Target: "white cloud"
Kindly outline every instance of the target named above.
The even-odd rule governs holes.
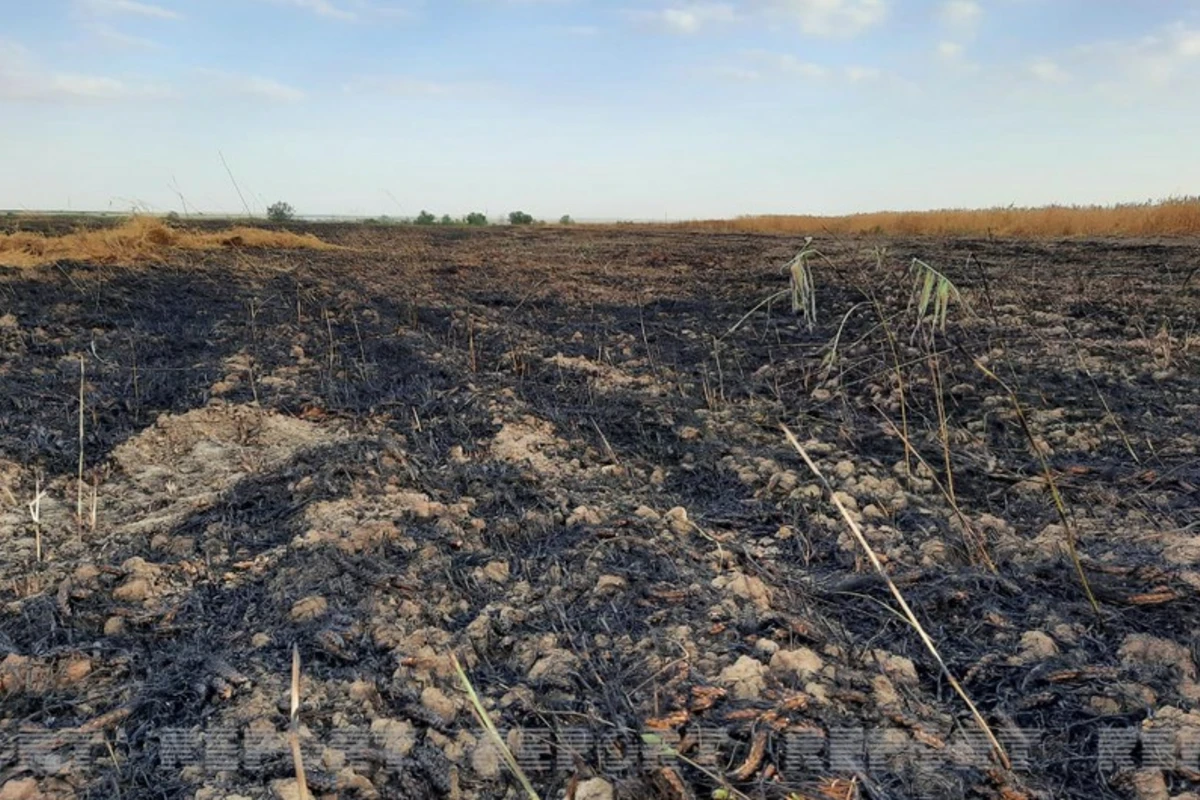
[[[764,69],[768,69],[774,72],[814,79],[826,78],[829,74],[829,69],[819,64],[804,61],[791,54],[781,54],[758,50],[754,50],[746,54],[753,59]]]
[[[792,19],[799,24],[803,32],[817,36],[848,36],[857,34],[884,21],[888,12],[887,0],[758,0],[764,2],[769,12]]]
[[[255,75],[232,73],[219,70],[204,69],[198,71],[200,75],[206,78],[216,90],[224,94],[248,97],[280,103],[293,103],[305,99],[305,93],[301,90],[271,78]]]
[[[877,68],[861,66],[850,66],[845,69],[846,78],[852,83],[858,83],[879,80],[882,76],[882,71]]]
[[[1070,75],[1058,64],[1054,61],[1048,58],[1039,58],[1031,63],[1028,68],[1031,75],[1044,82],[1051,83],[1063,83],[1070,80]]]
[[[942,41],[937,46],[937,52],[938,56],[947,61],[956,61],[961,59],[965,53],[965,49],[963,45],[959,43],[950,41]]]
[[[399,4],[391,3],[383,4],[365,0],[299,0],[259,0],[259,1],[309,12],[321,17],[352,22],[368,17],[401,20],[412,20],[418,17],[419,0]]]
[[[164,97],[170,92],[160,87],[133,85],[115,77],[49,70],[34,60],[27,49],[20,44],[0,40],[0,100],[69,102],[76,101],[112,101],[140,97]]]
[[[138,50],[155,51],[162,50],[163,46],[157,42],[146,38],[128,34],[106,25],[98,24],[88,26],[88,30],[99,40],[110,47],[121,50]]]
[[[350,94],[384,94],[402,96],[442,96],[477,91],[495,91],[495,87],[480,83],[439,81],[400,75],[376,75],[372,76],[359,76],[342,85],[343,92]]]
[[[591,37],[599,35],[601,29],[594,25],[579,24],[581,25],[563,25],[554,27],[553,30],[560,34],[575,37]]]
[[[798,78],[811,82],[835,81],[840,84],[864,85],[883,82],[907,90],[911,88],[900,78],[877,67],[865,65],[855,65],[833,68],[817,63],[804,60],[793,55],[762,50],[750,50],[743,53],[745,60],[742,64],[726,65],[710,70],[705,74],[741,80],[757,80],[794,81]]]
[[[1076,47],[1060,55],[1059,60],[1070,65],[1069,71],[1100,89],[1118,96],[1133,96],[1147,89],[1173,86],[1177,88],[1185,82],[1200,88],[1200,30],[1177,21],[1153,33],[1127,39],[1098,41]]]
[[[939,9],[939,15],[943,23],[951,27],[962,30],[973,30],[979,23],[983,15],[983,7],[975,0],[946,0]]]
[[[716,77],[743,82],[748,82],[760,80],[763,76],[761,72],[749,68],[733,66],[722,66],[714,69],[712,72]]]
[[[738,20],[738,15],[732,5],[727,3],[692,3],[681,5],[675,5],[653,11],[638,11],[632,13],[633,18],[640,23],[664,30],[670,33],[686,35],[698,33],[702,28],[713,24],[730,23]]]
[[[1184,29],[1178,32],[1176,44],[1176,52],[1180,55],[1187,58],[1200,57],[1200,30],[1195,31]]]
[[[936,56],[947,69],[948,71],[961,74],[966,73],[977,73],[981,71],[981,65],[967,58],[967,47],[959,41],[943,40],[938,43],[935,49]]]
[[[291,7],[307,11],[323,17],[352,21],[358,19],[358,14],[353,11],[343,8],[327,0],[263,0],[277,5]]]
[[[399,5],[393,4],[381,4],[364,0],[352,0],[352,9],[348,12],[356,17],[360,14],[367,16],[389,19],[412,20],[418,17],[417,7],[421,0],[412,0],[408,3]]]
[[[129,0],[78,0],[77,9],[96,15],[130,15],[169,20],[177,20],[182,18],[181,14],[170,9],[157,5]]]
[[[735,2],[674,2],[656,9],[629,12],[630,17],[637,21],[677,34],[693,34],[713,25],[755,19],[772,19],[797,26],[806,34],[825,37],[852,36],[880,23],[887,17],[889,0],[739,0]]]

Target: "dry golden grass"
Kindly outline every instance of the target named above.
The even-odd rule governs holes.
[[[164,259],[173,250],[211,250],[223,248],[330,249],[335,247],[310,234],[303,235],[285,231],[240,226],[217,232],[201,232],[174,228],[154,217],[136,216],[115,227],[78,231],[58,236],[50,236],[33,232],[0,233],[0,266],[31,267],[67,260],[109,264],[133,264]]]
[[[952,209],[917,212],[876,212],[834,217],[823,216],[779,215],[748,216],[730,220],[706,220],[677,223],[677,227],[693,230],[719,232],[743,232],[814,235],[824,232],[836,235],[870,234],[949,236],[1049,237],[1191,235],[1200,234],[1200,197],[1184,197],[1155,202],[1106,206],[1052,206],[1032,208]]]

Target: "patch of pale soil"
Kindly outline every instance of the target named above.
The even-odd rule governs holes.
[[[0,506],[10,505],[18,507],[19,503],[17,498],[18,488],[21,472],[20,465],[12,461],[0,459]]]
[[[179,415],[161,415],[153,426],[117,447],[111,458],[121,477],[101,488],[101,509],[118,531],[128,533],[149,533],[167,530],[194,512],[208,507],[240,480],[286,465],[301,450],[333,442],[343,435],[298,419],[253,407],[215,404]]]
[[[263,374],[250,353],[243,351],[233,354],[223,361],[224,377],[210,386],[210,394],[219,397],[224,396],[246,384],[259,388],[284,389],[295,388],[300,376],[300,367],[311,362],[303,354],[303,349],[297,344],[293,349],[293,356],[297,358],[296,365],[282,365],[268,374]]]
[[[621,369],[608,364],[583,357],[570,357],[559,353],[545,361],[561,368],[584,373],[594,378],[596,387],[602,390],[618,388],[634,388],[651,390],[651,394],[660,394],[652,377],[631,375]]]
[[[562,453],[569,448],[569,444],[555,435],[554,427],[550,422],[531,416],[526,416],[513,421],[496,420],[502,427],[491,442],[490,453],[494,459],[521,467],[526,467],[543,476],[558,475],[562,473],[564,464]]]
[[[403,520],[427,521],[435,519],[437,529],[458,546],[473,550],[483,546],[479,536],[486,527],[484,520],[471,516],[476,501],[468,496],[450,505],[433,501],[424,493],[389,486],[385,493],[366,496],[358,496],[309,504],[305,511],[306,532],[293,543],[300,547],[318,547],[324,543],[331,543],[346,552],[354,553],[370,549],[373,545],[386,541],[396,541],[404,550],[413,551],[417,546],[410,536],[404,535]]]

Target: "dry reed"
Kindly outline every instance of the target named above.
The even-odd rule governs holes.
[[[757,215],[725,220],[702,220],[674,223],[673,227],[699,231],[812,235],[824,232],[836,235],[872,234],[905,235],[1035,237],[1200,235],[1200,197],[1182,197],[1151,202],[1096,206],[1003,207],[984,209],[948,209],[924,211],[882,211],[840,216],[792,215]]]

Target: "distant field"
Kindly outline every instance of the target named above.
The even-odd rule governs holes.
[[[818,235],[824,232],[839,235],[871,234],[951,236],[955,235],[1024,237],[1200,235],[1200,197],[1185,197],[1166,201],[1105,206],[1054,206],[1027,208],[954,209],[913,212],[875,212],[833,217],[804,215],[770,215],[748,216],[730,220],[704,220],[676,224],[688,230]]]
[[[679,220],[575,219],[575,224],[597,227],[656,227],[702,232],[726,232],[801,235],[975,236],[1041,238],[1068,237],[1139,237],[1200,235],[1200,197],[1188,196],[1157,201],[1100,206],[1056,205],[1037,207],[1002,207],[978,209],[942,209],[923,211],[878,211],[836,216],[797,214],[744,215],[736,218]],[[0,211],[0,233],[16,230],[63,232],[74,226],[94,227],[117,224],[129,216],[107,213]],[[288,226],[315,230],[328,225],[359,225],[387,227],[412,223],[409,218],[298,215]],[[214,214],[185,216],[178,221],[185,226],[209,229],[220,226],[265,224],[262,217]],[[545,227],[547,222],[538,222],[535,227]],[[458,219],[451,227],[463,225]],[[421,227],[446,227],[438,224]]]

